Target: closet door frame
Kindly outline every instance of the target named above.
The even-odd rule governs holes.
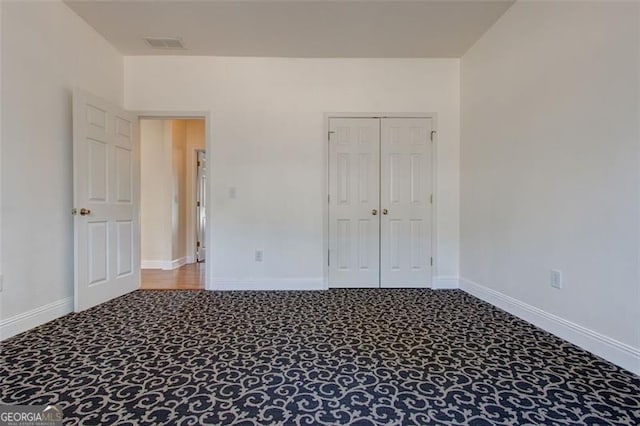
[[[409,112],[405,113],[375,112],[326,112],[324,116],[324,125],[322,137],[323,143],[323,158],[324,178],[322,184],[323,245],[322,249],[323,273],[323,289],[329,289],[329,226],[330,220],[329,207],[329,121],[333,118],[370,118],[374,119],[393,118],[428,118],[432,120],[432,133],[431,137],[432,161],[431,167],[432,173],[432,184],[431,193],[433,194],[431,227],[432,231],[432,245],[433,267],[431,271],[431,288],[436,288],[436,281],[438,265],[438,233],[437,222],[438,218],[437,211],[438,200],[437,191],[438,186],[437,177],[437,152],[438,130],[437,114],[432,112],[424,113]]]

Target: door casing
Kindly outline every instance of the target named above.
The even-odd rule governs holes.
[[[433,138],[433,143],[431,144],[432,154],[432,162],[431,166],[432,174],[432,186],[431,191],[434,195],[432,206],[432,219],[431,223],[432,233],[432,245],[433,267],[431,271],[431,287],[435,289],[435,279],[437,275],[438,259],[437,243],[438,239],[437,216],[438,195],[437,190],[438,185],[437,180],[437,146],[438,137],[437,128],[437,114],[432,112],[430,113],[421,113],[409,112],[405,113],[365,112],[328,112],[324,114],[324,125],[322,137],[324,145],[323,154],[323,164],[324,174],[322,196],[323,214],[323,289],[329,289],[329,267],[328,263],[329,259],[329,225],[330,221],[329,208],[329,131],[330,127],[329,123],[331,118],[371,118],[375,119],[392,118],[428,118],[432,120]]]

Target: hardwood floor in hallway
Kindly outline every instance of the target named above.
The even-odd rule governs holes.
[[[195,263],[186,265],[174,270],[142,269],[141,274],[141,285],[140,289],[145,290],[201,290],[205,288],[205,263]]]

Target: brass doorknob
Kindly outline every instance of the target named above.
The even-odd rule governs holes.
[[[80,215],[83,216],[89,215],[91,214],[91,210],[90,209],[82,208],[80,210]]]
[[[373,209],[371,213],[373,214],[371,215],[375,215],[373,216],[377,215],[378,212],[377,209]]]
[[[387,210],[386,208],[382,210],[383,215],[387,215],[388,213],[388,208]]]

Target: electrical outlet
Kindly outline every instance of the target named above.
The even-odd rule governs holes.
[[[263,260],[263,251],[261,250],[256,250],[255,253],[255,261],[258,262],[262,262]]]
[[[555,288],[560,289],[563,287],[562,271],[555,269],[551,269],[550,285]]]

